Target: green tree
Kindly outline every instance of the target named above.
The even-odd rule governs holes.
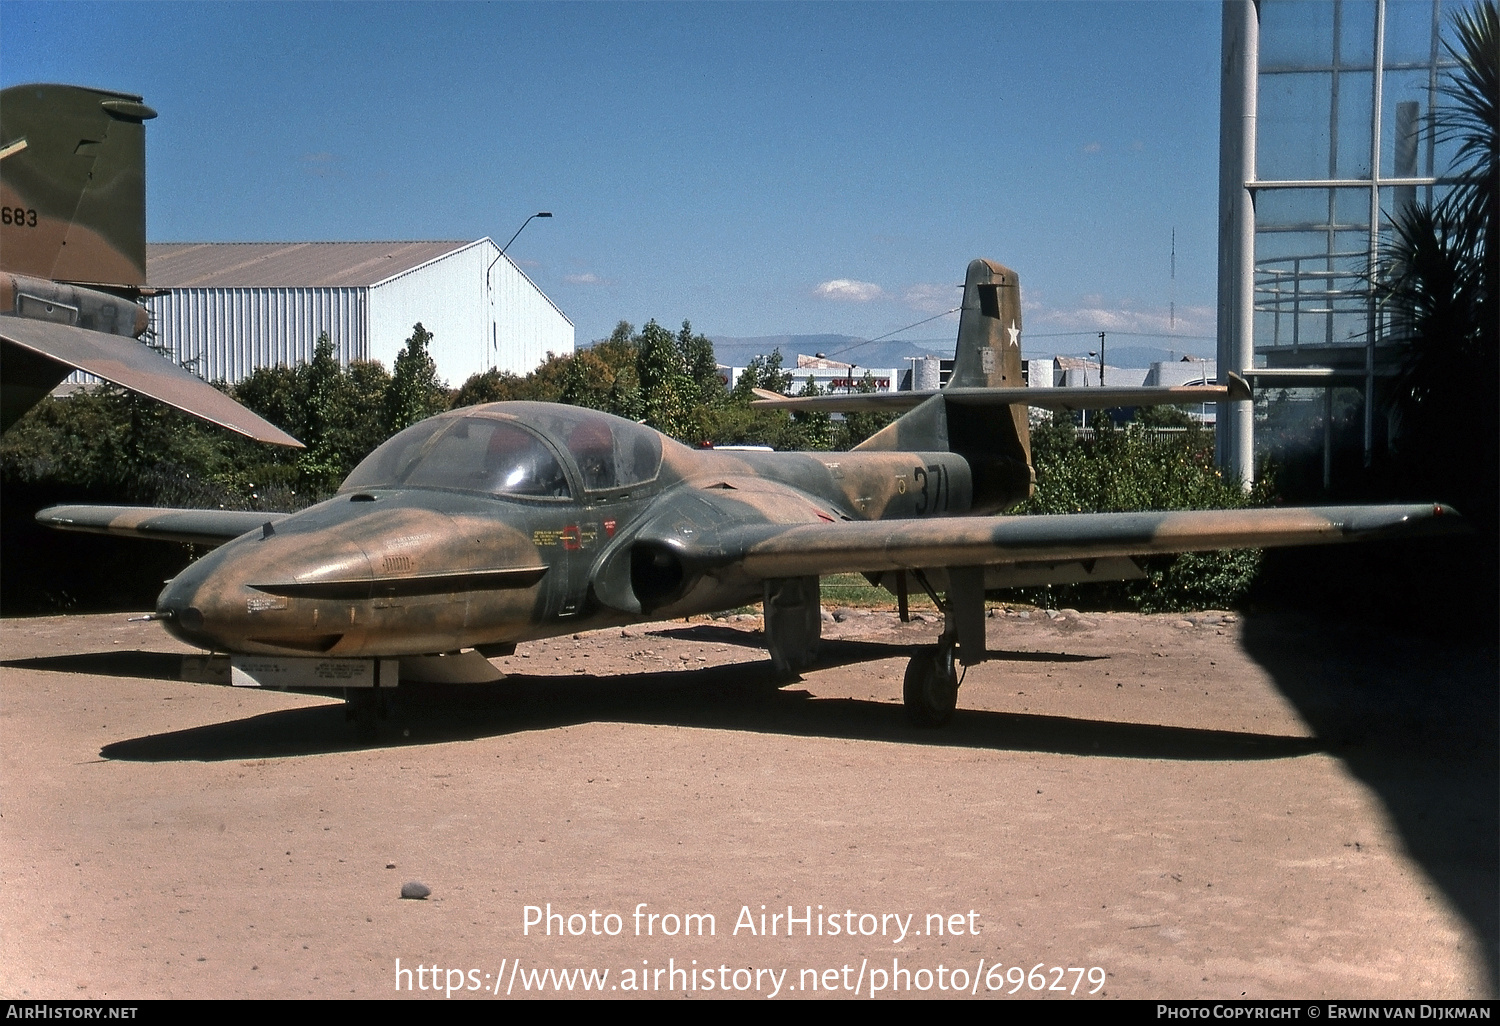
[[[394,362],[391,381],[384,398],[385,428],[388,434],[392,434],[446,409],[448,404],[447,390],[437,377],[435,364],[427,349],[433,337],[419,321]]]
[[[831,415],[823,412],[797,410],[792,413],[792,423],[797,432],[799,444],[794,447],[800,449],[825,450],[832,448],[833,434],[833,425]],[[813,376],[809,374],[803,386],[796,394],[800,397],[809,397],[825,394],[817,384]]]
[[[793,374],[782,370],[782,355],[778,347],[770,355],[753,357],[736,381],[730,395],[731,402],[747,406],[754,398],[753,390],[758,388],[786,395],[792,386]]]
[[[766,356],[754,356],[742,371],[723,403],[712,413],[710,429],[706,435],[719,444],[739,444],[764,445],[780,450],[806,448],[806,441],[800,428],[786,411],[753,408],[751,404],[755,397],[754,390],[759,388],[785,395],[791,388],[792,374],[782,370],[782,356],[779,349]]]
[[[1158,428],[1162,427],[1189,428],[1195,423],[1189,415],[1189,407],[1165,405],[1161,406],[1145,406],[1137,408],[1134,417],[1134,422],[1144,427]]]
[[[718,364],[711,340],[701,333],[693,333],[689,320],[684,320],[677,337],[677,342],[685,373],[695,386],[697,403],[711,407],[721,405],[725,399],[727,390],[719,371]]]
[[[653,319],[645,325],[636,341],[637,349],[636,368],[643,412],[647,423],[669,435],[680,438],[689,428],[689,414],[696,391],[692,379],[687,376],[676,338]]]
[[[471,375],[454,394],[449,408],[456,409],[474,405],[513,400],[532,397],[525,394],[526,380],[513,373],[492,369]]]
[[[392,379],[382,364],[377,361],[351,361],[345,372],[344,407],[336,427],[338,443],[345,474],[387,438],[383,415],[383,403]]]
[[[331,339],[324,333],[317,339],[312,360],[292,368],[278,366],[258,369],[236,386],[232,393],[238,401],[297,436],[307,446],[303,451],[280,450],[238,439],[234,440],[235,460],[260,493],[276,488],[285,493],[280,499],[289,509],[330,495],[353,467],[386,438],[384,406],[392,378],[378,362],[354,361],[345,369],[339,365]]]

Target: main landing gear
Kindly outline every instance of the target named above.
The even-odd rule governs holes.
[[[947,599],[941,598],[923,570],[903,571],[898,579],[898,595],[902,620],[906,619],[906,574],[910,572],[944,616],[944,628],[936,646],[924,647],[913,654],[904,677],[903,698],[908,720],[917,727],[939,727],[948,723],[954,715],[960,681],[959,664],[966,666],[983,661],[986,657],[983,597],[983,571],[979,568],[951,568],[945,568]]]
[[[903,698],[909,722],[918,727],[938,727],[947,724],[955,713],[960,682],[959,664],[967,666],[986,660],[983,569],[978,567],[948,567],[941,570],[947,598],[941,598],[923,569],[900,571],[896,581],[902,621],[906,620],[906,575],[914,577],[944,615],[944,629],[936,645],[919,649],[911,659],[904,677]],[[815,661],[820,637],[819,578],[809,577],[767,580],[763,586],[766,642],[778,680],[797,680],[797,674]]]
[[[910,660],[905,674],[903,692],[904,703],[909,722],[918,727],[941,727],[951,720],[956,708],[959,683],[955,655],[955,645],[952,639],[945,637],[935,646],[921,648]]]

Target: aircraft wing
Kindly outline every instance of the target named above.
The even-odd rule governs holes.
[[[753,390],[757,398],[751,406],[795,410],[813,410],[830,413],[861,412],[900,412],[914,408],[935,395],[944,396],[949,402],[964,405],[1024,405],[1056,410],[1106,409],[1127,407],[1251,400],[1252,392],[1243,377],[1230,373],[1225,384],[1170,386],[1024,387],[1006,388],[956,387],[931,390],[839,394],[801,397],[791,397],[761,389]]]
[[[806,524],[743,524],[676,537],[670,528],[654,539],[649,528],[638,540],[671,548],[686,567],[710,572],[727,570],[760,579],[940,567],[974,567],[1072,561],[1180,552],[1348,543],[1451,533],[1465,529],[1461,516],[1445,505],[1422,504],[1015,516]]]
[[[260,530],[286,519],[287,513],[226,510],[205,510],[115,506],[75,505],[50,507],[37,513],[35,519],[43,525],[63,530],[216,546],[251,531]]]
[[[12,345],[53,362],[80,370],[160,401],[188,413],[260,441],[302,449],[302,443],[195,376],[167,360],[133,338],[99,332],[60,323],[19,317],[4,317],[0,319],[0,337],[7,347]]]

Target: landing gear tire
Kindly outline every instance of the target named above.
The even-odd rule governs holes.
[[[958,680],[953,645],[940,645],[920,650],[910,661],[904,679],[903,698],[908,719],[915,727],[941,727],[951,720],[957,705]]]

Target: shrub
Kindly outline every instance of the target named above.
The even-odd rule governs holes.
[[[1016,512],[1034,514],[1059,514],[1189,509],[1233,509],[1264,503],[1269,497],[1264,486],[1246,493],[1237,481],[1225,479],[1213,462],[1213,434],[1196,428],[1168,435],[1137,426],[1115,429],[1105,425],[1091,438],[1079,438],[1066,421],[1040,425],[1033,438],[1038,481],[1034,496]],[[1043,605],[1064,605],[1094,608],[1125,608],[1149,612],[1231,607],[1243,599],[1254,580],[1261,561],[1259,549],[1139,558],[1147,577],[1143,580],[1007,590],[1000,595]]]

